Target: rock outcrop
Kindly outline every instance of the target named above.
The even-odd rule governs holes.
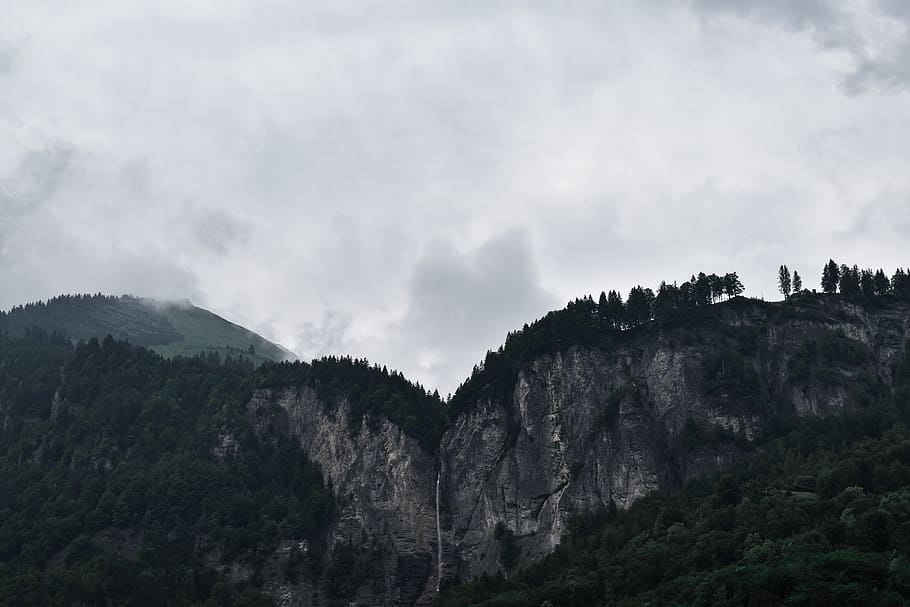
[[[536,560],[554,550],[574,513],[609,507],[625,508],[654,490],[673,491],[690,479],[718,472],[753,449],[753,442],[781,419],[833,414],[886,394],[910,332],[910,305],[890,300],[863,307],[837,298],[809,298],[783,305],[741,299],[715,307],[710,316],[691,323],[652,324],[595,345],[571,345],[534,356],[513,370],[515,379],[508,392],[479,393],[452,421],[433,455],[389,421],[364,419],[351,425],[347,402],[327,407],[312,390],[292,388],[256,392],[249,407],[257,428],[277,427],[297,437],[310,458],[321,465],[338,501],[331,545],[348,544],[377,555],[377,575],[359,588],[358,604],[394,605],[427,602],[436,594],[438,554],[442,555],[443,582],[500,571],[509,574],[517,564]],[[437,471],[439,478],[442,550],[437,552]]]
[[[649,327],[638,336],[608,348],[573,347],[536,358],[518,372],[513,391],[507,399],[481,399],[461,414],[443,437],[440,454],[444,483],[443,511],[454,561],[446,567],[450,575],[465,579],[496,571],[508,573],[514,562],[529,562],[544,557],[558,544],[571,514],[614,505],[622,509],[654,490],[673,491],[689,479],[718,472],[750,449],[750,443],[783,416],[828,415],[887,392],[895,362],[902,356],[910,328],[910,306],[896,302],[871,308],[836,300],[810,301],[785,307],[744,300],[721,306],[712,321],[692,326]]]
[[[333,406],[321,402],[311,388],[290,388],[282,390],[262,390],[255,393],[248,407],[254,428],[264,437],[277,430],[297,437],[310,459],[320,465],[334,492],[336,507],[334,523],[329,532],[329,546],[333,550],[341,546],[349,548],[369,565],[370,581],[361,585],[356,597],[356,605],[412,605],[423,596],[434,596],[437,582],[437,542],[435,488],[436,472],[434,456],[421,449],[416,441],[386,419],[369,421],[365,418],[353,427],[349,420],[349,403],[343,400]],[[313,593],[308,585],[284,589],[279,599],[281,605],[312,605]]]

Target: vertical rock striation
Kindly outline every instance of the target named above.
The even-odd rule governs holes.
[[[343,400],[335,406],[329,407],[318,399],[314,390],[307,388],[279,390],[262,390],[255,393],[249,405],[250,415],[256,428],[262,433],[280,430],[297,437],[309,458],[321,466],[336,499],[336,515],[330,532],[329,547],[348,544],[372,562],[373,578],[362,584],[356,598],[357,605],[409,605],[436,591],[434,545],[436,541],[436,511],[434,495],[435,460],[433,456],[419,447],[418,442],[385,418],[372,425],[364,419],[352,427],[349,421],[349,403]],[[285,604],[311,604],[309,597],[301,596]]]
[[[508,574],[514,562],[531,562],[548,554],[559,542],[571,514],[614,505],[624,509],[651,491],[677,489],[687,480],[719,471],[750,450],[750,442],[783,416],[831,415],[889,390],[893,366],[901,356],[910,330],[910,308],[897,302],[865,307],[841,301],[812,301],[786,308],[746,300],[720,307],[713,321],[697,326],[648,327],[637,336],[607,348],[574,346],[535,358],[518,369],[512,392],[505,398],[492,396],[469,403],[444,435],[440,451],[454,560],[447,571],[463,580],[498,570]]]

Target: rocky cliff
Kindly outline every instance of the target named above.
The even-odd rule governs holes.
[[[259,428],[276,427],[297,437],[310,458],[321,465],[339,503],[331,534],[334,546],[347,545],[375,556],[375,574],[357,591],[359,603],[382,605],[424,603],[435,597],[438,565],[436,477],[439,470],[443,584],[499,571],[509,574],[517,565],[541,558],[557,545],[573,512],[616,506],[622,509],[653,490],[671,491],[693,478],[717,472],[755,448],[756,441],[783,423],[808,415],[826,415],[873,401],[889,391],[894,364],[902,357],[910,328],[910,305],[889,299],[862,306],[839,299],[807,296],[780,305],[741,299],[718,305],[693,319],[651,324],[624,332],[606,331],[597,339],[542,348],[509,359],[506,388],[490,368],[479,369],[453,401],[450,424],[433,455],[388,420],[349,420],[349,402],[327,407],[312,390],[293,388],[257,392],[248,407]],[[309,604],[299,597],[284,604]]]
[[[888,390],[895,362],[901,357],[910,328],[910,306],[895,302],[863,307],[839,299],[809,299],[778,304],[741,300],[716,306],[711,315],[695,323],[645,327],[604,347],[574,347],[535,357],[517,371],[517,379],[507,398],[480,398],[469,405],[443,437],[440,456],[444,482],[443,512],[452,561],[445,566],[449,576],[468,579],[485,572],[508,571],[517,563],[538,560],[559,543],[568,518],[575,512],[614,505],[622,509],[653,490],[675,490],[688,479],[719,471],[752,448],[752,442],[784,419],[807,415],[827,415],[848,407],[858,407]]]
[[[437,545],[435,491],[436,472],[434,456],[421,448],[416,441],[387,419],[369,420],[365,417],[352,427],[350,423],[350,402],[344,399],[333,405],[320,400],[315,390],[306,387],[278,390],[262,390],[255,393],[249,405],[250,419],[260,436],[267,437],[277,432],[289,433],[298,438],[309,458],[320,465],[335,497],[336,509],[333,525],[329,532],[329,545],[333,550],[350,549],[368,573],[368,583],[362,584],[356,594],[356,604],[375,605],[409,605],[435,594],[437,575]],[[309,605],[314,603],[313,587],[303,584],[297,586],[285,584],[272,589],[282,605]]]

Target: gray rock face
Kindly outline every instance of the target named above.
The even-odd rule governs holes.
[[[436,593],[436,553],[435,462],[433,456],[422,450],[414,439],[406,435],[395,425],[383,419],[373,428],[364,420],[353,430],[348,423],[349,403],[343,401],[330,409],[317,399],[314,390],[304,388],[256,392],[248,406],[255,428],[264,433],[280,429],[297,437],[310,459],[320,465],[334,492],[337,509],[329,540],[329,546],[350,545],[356,553],[369,555],[373,572],[371,580],[360,588],[356,604],[371,605],[409,605]],[[311,605],[312,591],[302,588],[298,594],[285,586],[279,600],[282,605]]]
[[[468,579],[483,573],[511,572],[517,562],[526,563],[546,556],[559,542],[573,513],[614,506],[624,509],[653,490],[671,491],[693,478],[715,473],[750,451],[750,443],[782,415],[826,415],[861,405],[865,398],[886,392],[910,331],[910,305],[892,302],[869,308],[834,300],[781,307],[746,301],[721,308],[711,321],[633,331],[601,348],[576,346],[535,357],[520,367],[508,395],[480,397],[463,410],[443,436],[437,455],[429,454],[391,422],[348,424],[348,403],[328,408],[308,389],[257,392],[250,403],[250,415],[259,429],[279,427],[297,437],[310,458],[321,465],[334,490],[338,507],[329,542],[349,543],[362,551],[375,551],[378,574],[361,588],[357,604],[400,605],[429,602],[437,593],[436,473],[439,469],[443,580]],[[310,604],[300,598],[282,604]]]
[[[673,490],[692,478],[718,472],[744,454],[754,439],[779,415],[827,415],[861,403],[866,391],[886,391],[910,330],[908,305],[893,302],[873,309],[842,302],[806,309],[797,307],[788,315],[762,305],[726,306],[719,321],[697,328],[667,328],[649,332],[605,350],[573,347],[561,353],[539,356],[522,370],[507,400],[483,399],[460,416],[443,438],[440,454],[444,483],[443,511],[450,560],[446,572],[464,579],[496,571],[508,572],[513,561],[530,562],[546,556],[558,544],[571,514],[614,504],[621,509],[654,490]]]

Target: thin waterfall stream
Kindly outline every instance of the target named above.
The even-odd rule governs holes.
[[[438,553],[438,573],[436,591],[439,592],[441,587],[442,574],[443,570],[443,551],[440,516],[439,508],[440,500],[440,472],[437,470],[436,489],[436,523],[437,531]]]

